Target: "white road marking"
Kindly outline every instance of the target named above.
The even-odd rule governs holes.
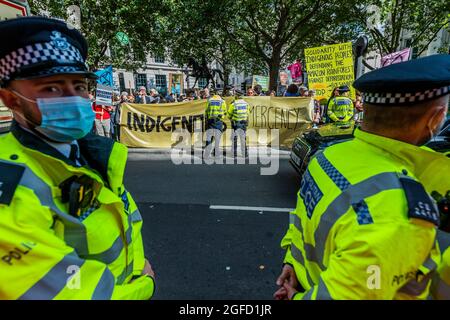
[[[216,210],[230,210],[249,211],[253,211],[274,212],[290,212],[296,209],[291,208],[285,208],[265,207],[261,207],[241,206],[236,206],[216,205],[210,205],[209,209]]]

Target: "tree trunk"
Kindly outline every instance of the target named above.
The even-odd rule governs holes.
[[[277,84],[278,79],[278,75],[280,67],[280,60],[279,58],[277,59],[273,59],[270,61],[269,68],[269,75],[270,79],[269,84],[269,90],[277,90],[277,88],[278,82]]]
[[[281,62],[281,47],[275,46],[277,47],[274,47],[272,52],[272,56],[269,63],[268,62],[269,70],[269,75],[270,79],[269,84],[269,90],[277,90],[277,86],[278,76],[279,71]]]
[[[229,83],[229,76],[230,72],[229,72],[228,68],[224,68],[223,73],[223,97],[224,95],[225,97],[228,92],[229,91],[227,87]]]

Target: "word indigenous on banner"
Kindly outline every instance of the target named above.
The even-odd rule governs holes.
[[[197,143],[204,144],[206,132],[206,123],[205,112],[207,104],[206,100],[198,100],[189,102],[175,103],[161,105],[123,104],[121,110],[120,128],[121,132],[120,137],[121,142],[130,147],[157,148],[169,148],[174,146],[172,139],[172,133],[179,130],[184,130],[192,135],[192,145]],[[271,144],[271,138],[266,136],[267,129],[278,129],[280,146],[290,147],[296,137],[310,127],[313,115],[313,101],[310,97],[289,98],[267,97],[245,97],[244,99],[249,105],[248,129],[256,133],[256,138],[247,140],[248,144],[254,146]],[[225,115],[221,145],[226,147],[232,145],[225,133],[232,130],[230,120]],[[226,97],[227,107],[233,102],[233,98]]]

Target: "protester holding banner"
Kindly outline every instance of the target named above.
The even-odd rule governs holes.
[[[307,91],[307,96],[313,98],[314,100],[314,111],[313,124],[313,128],[317,128],[317,127],[322,121],[322,108],[319,102],[319,101],[314,98],[315,94],[315,92],[314,90],[311,90]]]
[[[290,84],[287,89],[285,93],[284,94],[285,97],[297,97],[299,96],[299,92],[298,87],[296,84]]]
[[[153,104],[157,104],[161,102],[161,99],[157,90],[155,89],[151,89],[150,92],[150,103]]]
[[[200,91],[200,95],[201,99],[209,99],[210,97],[209,89],[208,88],[204,88],[204,89]]]
[[[153,101],[152,100],[149,96],[147,96],[146,88],[144,86],[140,86],[142,87],[139,87],[139,92],[135,99],[135,103],[142,104],[149,104]]]

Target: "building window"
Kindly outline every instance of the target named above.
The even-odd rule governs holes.
[[[167,82],[166,75],[155,75],[156,88],[158,92],[162,94],[162,95],[166,95],[167,93]]]
[[[140,86],[143,86],[147,88],[147,74],[137,74],[135,78],[136,89],[138,90]]]
[[[207,86],[207,79],[205,78],[199,78],[198,83],[199,88],[203,88]]]
[[[154,59],[155,59],[155,63],[165,63],[165,57],[163,56],[155,56]]]

